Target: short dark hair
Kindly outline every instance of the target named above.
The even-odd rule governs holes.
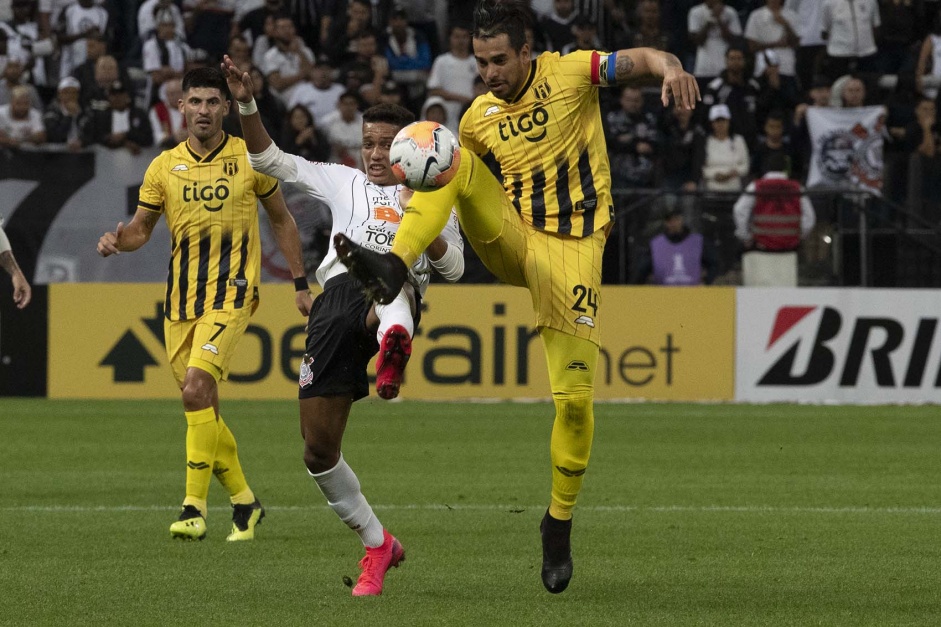
[[[531,15],[529,7],[518,0],[479,0],[474,13],[474,26],[472,36],[478,39],[490,39],[505,33],[508,37],[511,47],[518,53],[526,42],[526,28],[531,28]]]
[[[786,116],[784,110],[780,109],[773,109],[766,115],[766,121],[771,120],[776,120],[784,123]]]
[[[369,107],[363,114],[363,123],[388,123],[400,129],[410,124],[415,121],[415,116],[411,111],[397,104],[386,103],[382,103]]]
[[[232,98],[224,75],[221,70],[215,67],[200,67],[188,71],[184,76],[182,82],[182,89],[184,93],[188,92],[191,88],[214,88],[219,90],[224,99],[231,101]]]

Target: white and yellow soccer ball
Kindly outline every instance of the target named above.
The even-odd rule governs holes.
[[[390,148],[390,162],[392,171],[400,182],[415,191],[429,191],[442,187],[452,180],[458,169],[460,162],[460,151],[454,135],[445,127],[438,123],[429,121],[419,121],[402,128],[394,138]]]

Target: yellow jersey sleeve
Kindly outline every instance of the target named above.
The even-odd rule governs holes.
[[[279,183],[277,179],[254,170],[254,188],[255,193],[259,199],[265,199],[273,195],[277,190],[279,186]]]
[[[145,173],[144,179],[139,191],[138,208],[160,213],[164,213],[166,197],[166,153],[162,153],[151,162]]]

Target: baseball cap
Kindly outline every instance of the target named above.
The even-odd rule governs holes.
[[[71,76],[66,76],[59,81],[57,88],[59,91],[70,88],[79,89],[81,86],[79,80]]]
[[[730,119],[731,115],[729,107],[724,104],[716,104],[711,107],[709,113],[709,120],[712,121],[719,119]]]

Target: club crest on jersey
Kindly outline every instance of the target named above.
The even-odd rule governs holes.
[[[551,92],[551,88],[548,82],[548,79],[544,79],[532,87],[532,92],[536,99],[541,100],[545,100],[550,96]]]
[[[233,176],[237,174],[239,170],[238,165],[238,158],[224,158],[223,161],[223,169],[226,175]]]
[[[300,387],[307,387],[313,382],[313,373],[310,366],[313,364],[314,359],[309,357],[305,354],[302,359],[300,368],[299,379],[299,383]]]

